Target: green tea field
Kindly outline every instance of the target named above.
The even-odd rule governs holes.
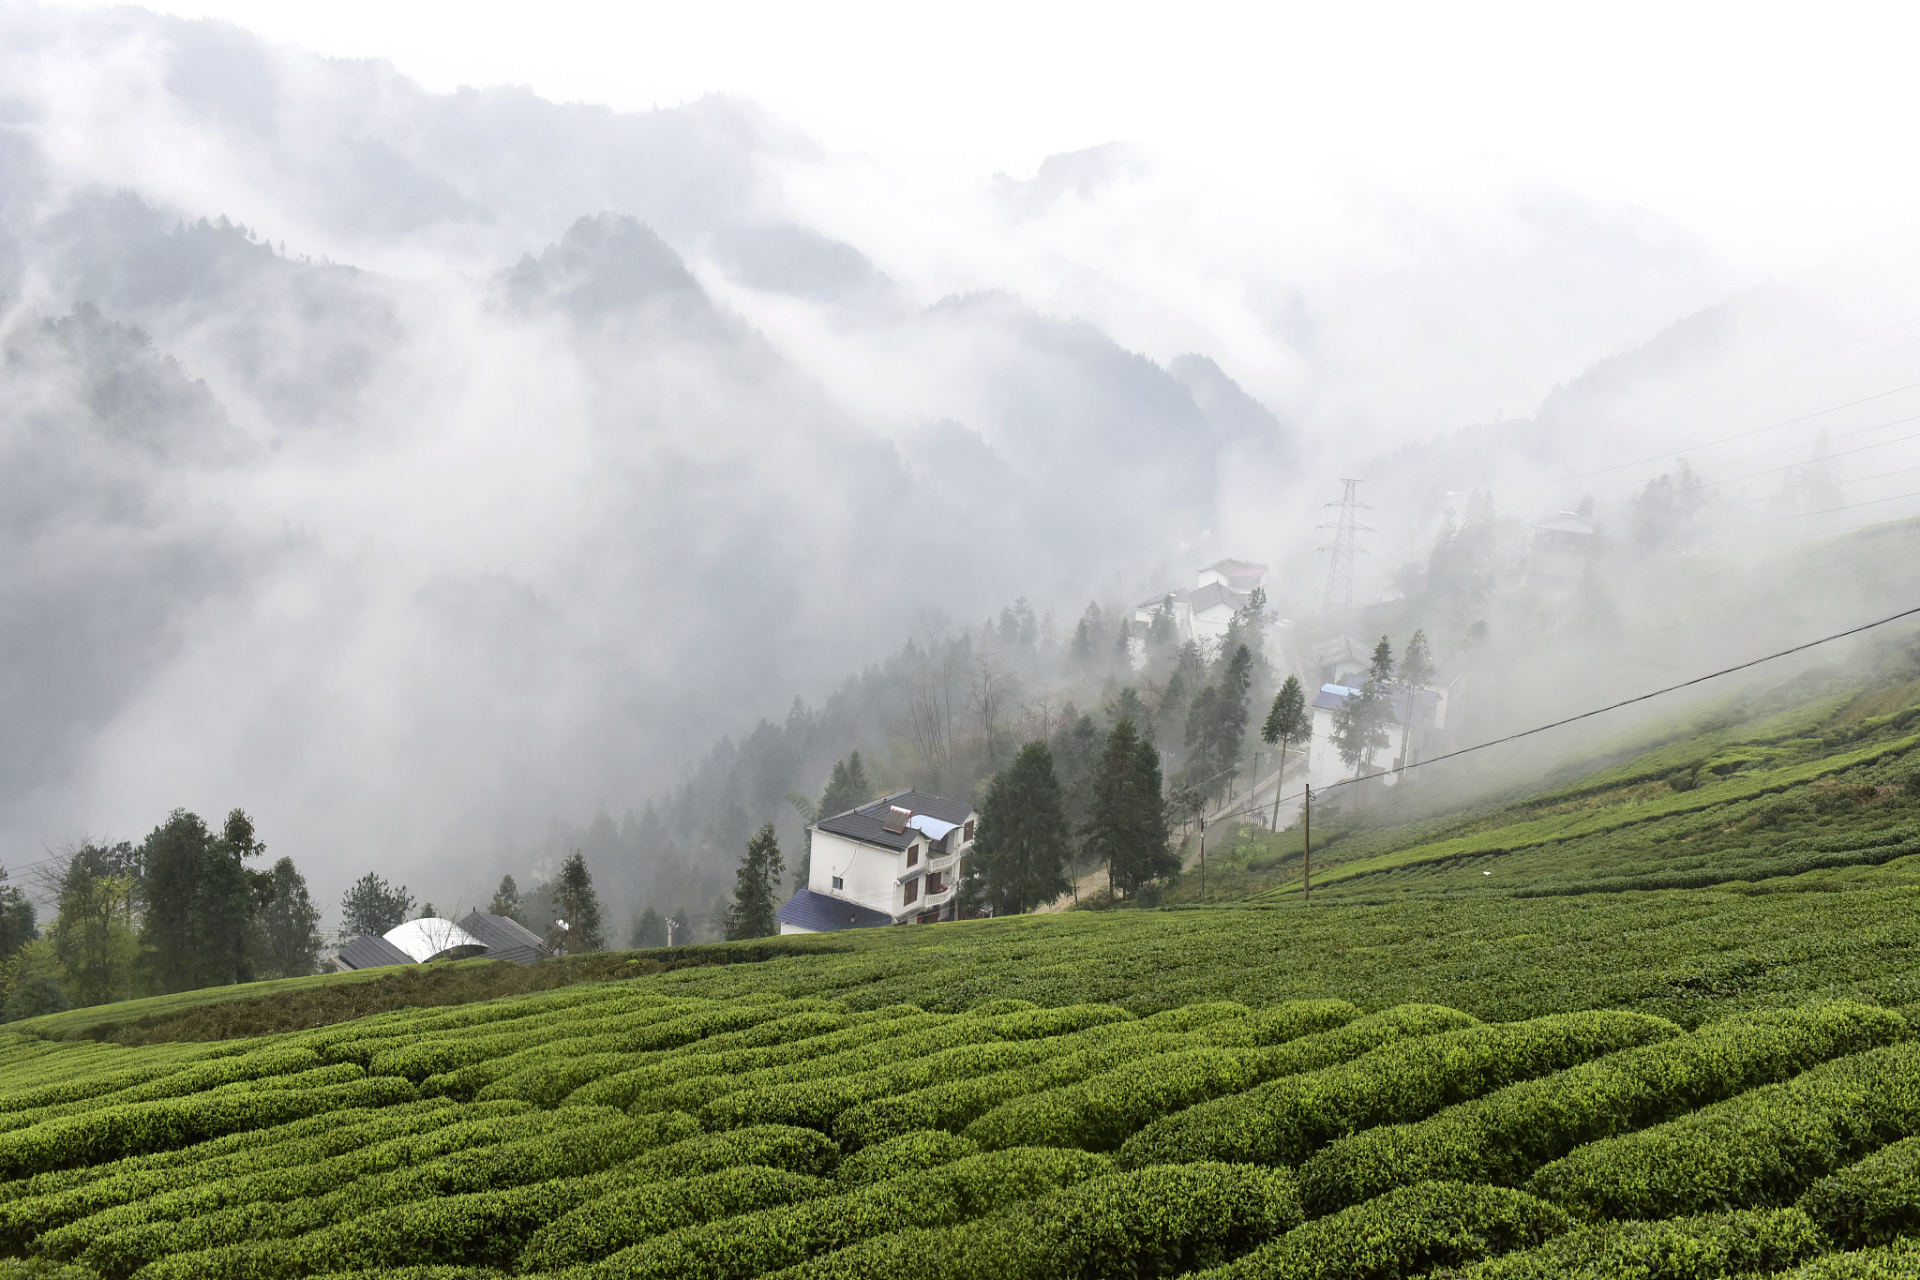
[[[1078,912],[553,961],[512,973],[487,961],[87,1009],[12,1025],[0,1039],[0,1255],[0,1275],[257,1280],[317,1276],[1016,1280],[1464,1277],[1916,1277],[1920,1271],[1920,788],[1909,783],[1913,689],[1822,689],[1714,710],[1540,792],[1447,813],[1410,797],[1328,822],[1321,886],[1302,903],[1294,836],[1244,831],[1222,846],[1204,899],[1191,872],[1154,909]]]

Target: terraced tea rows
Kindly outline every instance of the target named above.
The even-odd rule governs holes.
[[[703,1278],[975,1277],[1008,1280],[1198,1275],[1225,1277],[1547,1276],[1912,1275],[1919,1259],[1906,1242],[1920,1221],[1920,1047],[1901,1013],[1856,999],[1730,1012],[1692,1029],[1646,1011],[1591,1009],[1496,1022],[1428,1001],[1366,1011],[1344,1000],[1204,1001],[1139,1014],[1106,1002],[988,1001],[961,1013],[756,991],[687,996],[669,974],[450,1009],[407,1010],[266,1040],[132,1049],[7,1038],[0,1061],[0,1246],[36,1275],[253,1280],[347,1275]]]

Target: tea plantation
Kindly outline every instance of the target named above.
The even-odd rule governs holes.
[[[1214,874],[1278,877],[1241,901],[792,938],[537,965],[514,994],[461,998],[458,974],[489,972],[484,960],[453,967],[437,1006],[394,979],[351,976],[355,1015],[390,989],[398,1006],[364,1016],[321,1012],[329,979],[276,988],[277,1033],[212,1040],[206,1000],[77,1011],[0,1034],[0,1256],[0,1276],[272,1279],[321,1276],[471,1277],[1079,1280],[1447,1277],[1920,1277],[1920,808],[1908,800],[1909,709],[1825,692],[1610,757],[1552,791],[1466,812],[1360,811],[1332,830],[1325,895],[1308,908],[1286,878],[1286,837],[1243,836]]]

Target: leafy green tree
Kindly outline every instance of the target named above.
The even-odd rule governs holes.
[[[784,863],[773,826],[768,822],[754,835],[737,870],[733,902],[724,911],[723,932],[727,941],[777,935],[778,886]]]
[[[4,1021],[9,1022],[68,1010],[71,1005],[61,984],[51,973],[34,972],[25,975],[15,984],[4,1005]]]
[[[660,948],[668,945],[668,931],[665,921],[650,904],[635,922],[629,940],[629,946],[633,949]]]
[[[1297,676],[1289,675],[1276,696],[1260,733],[1264,742],[1279,747],[1279,767],[1275,782],[1275,803],[1273,825],[1278,830],[1279,807],[1284,784],[1284,773],[1287,750],[1311,735],[1311,723],[1302,686]]]
[[[556,951],[572,954],[603,950],[605,945],[602,929],[602,911],[581,851],[575,849],[563,863],[550,889],[550,895],[556,914],[555,923],[547,937],[548,944]]]
[[[274,973],[280,977],[308,976],[316,970],[323,941],[318,931],[320,912],[312,902],[307,883],[290,857],[282,857],[271,868],[271,898],[263,913],[264,931]]]
[[[1247,699],[1251,685],[1254,657],[1248,644],[1237,644],[1222,665],[1218,681],[1203,688],[1190,707],[1185,730],[1189,754],[1185,772],[1189,784],[1211,799],[1225,791],[1236,776],[1249,718]]]
[[[350,936],[381,935],[408,920],[414,901],[405,886],[393,886],[376,873],[370,872],[354,883],[342,898],[343,929]]]
[[[487,908],[487,913],[507,918],[524,925],[524,913],[520,892],[514,877],[509,874],[503,876]]]
[[[36,908],[19,886],[8,884],[6,871],[0,867],[0,963],[9,960],[27,943],[39,937]]]
[[[1179,857],[1170,848],[1170,837],[1158,753],[1151,738],[1139,737],[1131,720],[1122,719],[1108,736],[1095,779],[1089,821],[1083,832],[1090,859],[1106,863],[1115,892],[1132,897],[1144,885],[1178,871]]]
[[[1371,770],[1376,751],[1391,745],[1387,727],[1393,720],[1390,696],[1394,673],[1393,656],[1388,638],[1383,635],[1372,655],[1369,674],[1358,693],[1349,695],[1335,714],[1332,735],[1336,750],[1348,767],[1354,769],[1356,778]]]
[[[144,841],[137,855],[144,877],[145,914],[141,924],[141,941],[151,959],[155,984],[164,993],[251,980],[255,958],[265,950],[256,915],[271,893],[270,874],[249,872],[244,862],[265,852],[250,818],[240,809],[231,810],[220,836],[215,836],[197,815],[178,809]]]
[[[1046,743],[1034,741],[1027,743],[1006,768],[990,780],[981,804],[973,858],[974,869],[982,879],[982,893],[997,915],[1024,913],[1068,891],[1073,885],[1066,872],[1070,854],[1070,837],[1061,790]]]
[[[125,867],[112,851],[88,845],[73,853],[60,881],[57,918],[49,930],[49,939],[65,973],[70,1001],[84,1007],[131,997],[134,992],[139,949],[131,913],[132,877],[115,873]]]

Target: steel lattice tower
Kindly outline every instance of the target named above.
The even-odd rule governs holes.
[[[1322,613],[1351,610],[1353,606],[1353,570],[1355,557],[1365,551],[1356,544],[1357,533],[1374,531],[1358,522],[1356,512],[1370,508],[1356,500],[1358,479],[1342,479],[1344,494],[1340,502],[1324,504],[1329,508],[1337,508],[1338,513],[1335,522],[1317,527],[1336,531],[1332,546],[1318,549],[1332,552]]]

